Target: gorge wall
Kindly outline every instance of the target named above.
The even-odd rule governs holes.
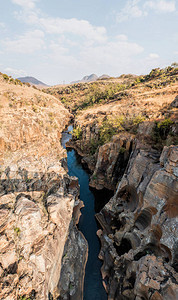
[[[114,191],[114,195],[96,216],[101,228],[97,233],[101,243],[99,258],[104,262],[101,271],[109,300],[125,299],[136,300],[177,300],[177,260],[178,256],[177,231],[177,217],[178,213],[177,200],[178,153],[177,140],[178,131],[177,126],[177,70],[171,70],[167,81],[162,77],[147,83],[147,77],[137,84],[134,77],[130,79],[128,85],[119,78],[119,92],[112,91],[110,85],[116,86],[118,81],[101,83],[101,92],[85,85],[70,86],[61,91],[55,90],[55,94],[64,97],[65,92],[70,95],[69,105],[74,93],[89,93],[89,97],[83,104],[84,94],[78,103],[78,98],[70,105],[75,112],[73,140],[66,145],[77,150],[82,159],[82,163],[87,165],[91,172],[90,186],[99,190],[106,188]],[[88,251],[87,242],[76,226],[78,222],[82,205],[79,199],[79,189],[77,177],[68,177],[66,165],[66,152],[62,147],[60,141],[64,128],[73,117],[57,98],[27,86],[8,81],[0,77],[0,116],[1,120],[0,127],[0,237],[0,298],[9,300],[20,299],[45,299],[78,300],[83,299],[83,286],[84,272]],[[106,87],[107,97],[102,93]],[[148,76],[148,81],[153,78]]]
[[[178,239],[177,223],[178,209],[177,200],[178,180],[178,147],[176,147],[178,130],[177,123],[177,111],[178,105],[175,90],[170,92],[165,109],[164,96],[152,96],[147,108],[152,116],[147,120],[142,119],[135,127],[130,125],[130,119],[125,117],[124,121],[120,116],[120,112],[125,104],[125,99],[115,103],[95,106],[78,113],[75,120],[75,130],[73,140],[67,146],[75,148],[82,157],[83,163],[87,165],[91,171],[90,185],[99,190],[105,188],[114,190],[114,195],[110,200],[96,216],[101,228],[97,233],[101,243],[101,249],[99,257],[104,262],[101,270],[109,300],[125,299],[132,300],[160,300],[177,300],[178,284],[177,277]],[[135,107],[129,105],[129,99],[127,99],[127,114],[132,114],[136,111],[140,112],[145,104],[147,96],[143,96],[143,102],[139,101],[140,95],[135,100]],[[108,124],[114,127],[117,120],[122,121],[117,128],[117,134],[113,130],[109,141],[102,142],[103,134],[110,134]],[[151,105],[155,102],[156,108]]]
[[[104,262],[101,270],[109,300],[124,299],[135,299],[139,300],[156,299],[177,299],[177,259],[178,255],[177,240],[177,217],[178,213],[177,198],[178,183],[177,179],[178,173],[178,146],[165,146],[162,151],[152,148],[152,145],[141,143],[143,142],[131,134],[123,133],[112,138],[110,143],[105,144],[100,147],[95,158],[90,159],[96,163],[92,169],[94,170],[91,178],[90,185],[99,189],[106,187],[111,189],[115,189],[115,194],[99,213],[95,215],[102,228],[97,234],[101,242],[101,249],[99,257]],[[139,134],[143,132],[143,127],[146,136],[146,128],[149,124],[141,124],[138,130]],[[80,140],[75,147],[75,141],[69,144],[77,149],[84,140]],[[89,157],[83,153],[84,157],[83,162],[85,163],[89,161]]]
[[[1,108],[0,117],[0,131],[1,135],[0,142],[0,235],[0,298],[8,300],[21,299],[59,299],[69,299],[82,299],[83,287],[84,267],[87,255],[87,244],[82,234],[76,228],[82,204],[78,198],[79,192],[78,178],[68,176],[65,166],[66,154],[60,143],[63,128],[69,123],[71,115],[55,97],[46,95],[40,91],[19,83],[8,82],[0,75],[0,104]],[[73,257],[73,251],[75,247],[75,257]],[[77,259],[77,267],[73,262]]]

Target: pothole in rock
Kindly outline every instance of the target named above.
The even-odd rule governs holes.
[[[139,215],[138,216],[135,222],[135,227],[141,231],[145,230],[151,223],[152,219],[152,215],[156,214],[157,210],[156,208],[152,207],[148,207],[144,209],[143,209]]]
[[[134,186],[128,186],[130,185],[123,187],[119,192],[117,196],[117,198],[120,198],[124,208],[129,209],[132,213],[135,210],[138,205],[139,199],[139,197],[136,190]]]
[[[124,254],[129,252],[130,249],[131,251],[132,247],[131,242],[127,239],[123,238],[119,246],[115,243],[113,244],[119,256],[124,255]]]
[[[158,256],[160,251],[159,252],[159,248],[153,244],[152,245],[151,243],[147,245],[143,250],[139,252],[134,256],[134,260],[136,261],[141,260],[139,259],[143,257],[143,256],[155,254],[153,255]]]

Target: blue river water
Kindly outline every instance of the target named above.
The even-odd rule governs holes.
[[[103,263],[98,259],[98,255],[100,250],[100,243],[96,233],[98,229],[97,224],[95,218],[95,197],[93,193],[89,188],[89,175],[86,170],[84,170],[81,164],[77,154],[74,149],[67,149],[67,157],[68,173],[70,176],[74,176],[78,177],[80,188],[80,198],[84,203],[85,207],[81,209],[82,214],[80,218],[78,226],[79,230],[83,233],[88,243],[89,248],[88,259],[85,272],[84,289],[84,300],[107,300],[107,295],[103,286],[102,282],[102,278],[100,270]],[[70,139],[70,134],[69,135],[66,131],[63,135],[62,143],[65,148],[65,142]],[[71,127],[67,128],[70,132]]]

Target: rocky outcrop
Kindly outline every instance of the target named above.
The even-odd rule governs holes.
[[[79,188],[77,178],[67,176],[66,150],[61,146],[60,139],[64,128],[70,120],[71,115],[56,98],[29,87],[14,84],[3,80],[0,75],[0,104],[1,108],[0,119],[0,195],[0,299],[12,300],[25,299],[37,299],[41,300],[54,299],[68,299],[71,295],[72,299],[82,299],[84,270],[87,254],[87,243],[82,234],[77,231],[76,224],[79,218],[82,204],[78,198]],[[63,283],[63,269],[67,266],[64,287]],[[74,262],[77,257],[77,266]],[[66,261],[70,262],[70,268]]]
[[[128,161],[131,153],[134,148],[134,144],[135,136],[126,132],[115,135],[112,137],[111,141],[99,147],[98,151],[95,152],[94,155],[91,155],[90,150],[92,142],[93,140],[96,145],[99,138],[99,131],[96,124],[91,128],[88,126],[84,127],[82,133],[82,138],[79,140],[72,140],[67,143],[67,147],[75,149],[82,158],[82,163],[87,165],[87,166],[92,173],[90,180],[90,186],[99,190],[106,188],[111,190],[115,189],[118,182],[122,177],[127,166]]]
[[[113,137],[110,143],[105,144],[99,148],[97,158],[97,162],[95,167],[94,172],[90,180],[90,186],[100,189],[106,188],[114,190],[119,181],[122,177],[124,173],[132,150],[134,146],[134,136],[130,134],[124,133],[126,134],[120,134]]]
[[[61,272],[60,279],[58,285],[59,292],[61,299],[73,299],[71,300],[83,299],[83,287],[85,271],[85,268],[88,256],[88,245],[83,235],[72,223],[69,229],[69,234],[64,250],[63,255]]]
[[[161,157],[157,151],[151,149],[149,150],[137,143],[135,150],[131,155],[126,171],[120,183],[114,196],[96,216],[103,229],[98,231],[102,246],[99,257],[104,261],[102,268],[102,274],[105,281],[105,287],[108,293],[108,299],[169,299],[176,299],[177,295],[177,283],[176,279],[177,263],[177,216],[178,212],[177,208],[176,195],[178,189],[177,178],[178,165],[177,167],[178,148],[175,146],[165,147],[162,152]]]
[[[82,299],[82,288],[84,272],[83,265],[86,265],[82,260],[86,259],[86,255],[79,250],[88,248],[85,240],[75,228],[75,222],[79,213],[77,211],[81,206],[78,197],[78,180],[74,177],[70,178],[60,166],[60,164],[49,168],[45,173],[32,172],[32,165],[30,173],[27,169],[12,169],[4,170],[1,175],[0,219],[0,229],[1,233],[0,244],[1,255],[0,256],[0,299],[18,299],[21,297],[30,297],[30,299],[47,299],[51,295],[55,300],[60,294],[59,284],[62,262],[62,258],[65,254],[64,249],[67,239],[73,242],[73,246],[82,258],[81,260],[77,262],[80,269],[80,276],[76,282],[72,292],[73,295],[80,292],[80,297],[71,299]],[[66,274],[68,281],[68,292],[73,282],[69,275],[72,271]],[[70,238],[74,231],[78,239]],[[69,253],[70,262],[76,259]],[[72,220],[73,211],[75,211],[74,216]],[[78,243],[80,239],[80,246]]]

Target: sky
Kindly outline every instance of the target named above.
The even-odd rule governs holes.
[[[123,74],[148,74],[152,68],[167,66],[174,62],[178,62],[178,0],[55,0],[0,0],[0,71],[15,78],[23,76],[32,76],[50,85],[68,83],[94,73],[98,75],[106,74],[117,77]]]

